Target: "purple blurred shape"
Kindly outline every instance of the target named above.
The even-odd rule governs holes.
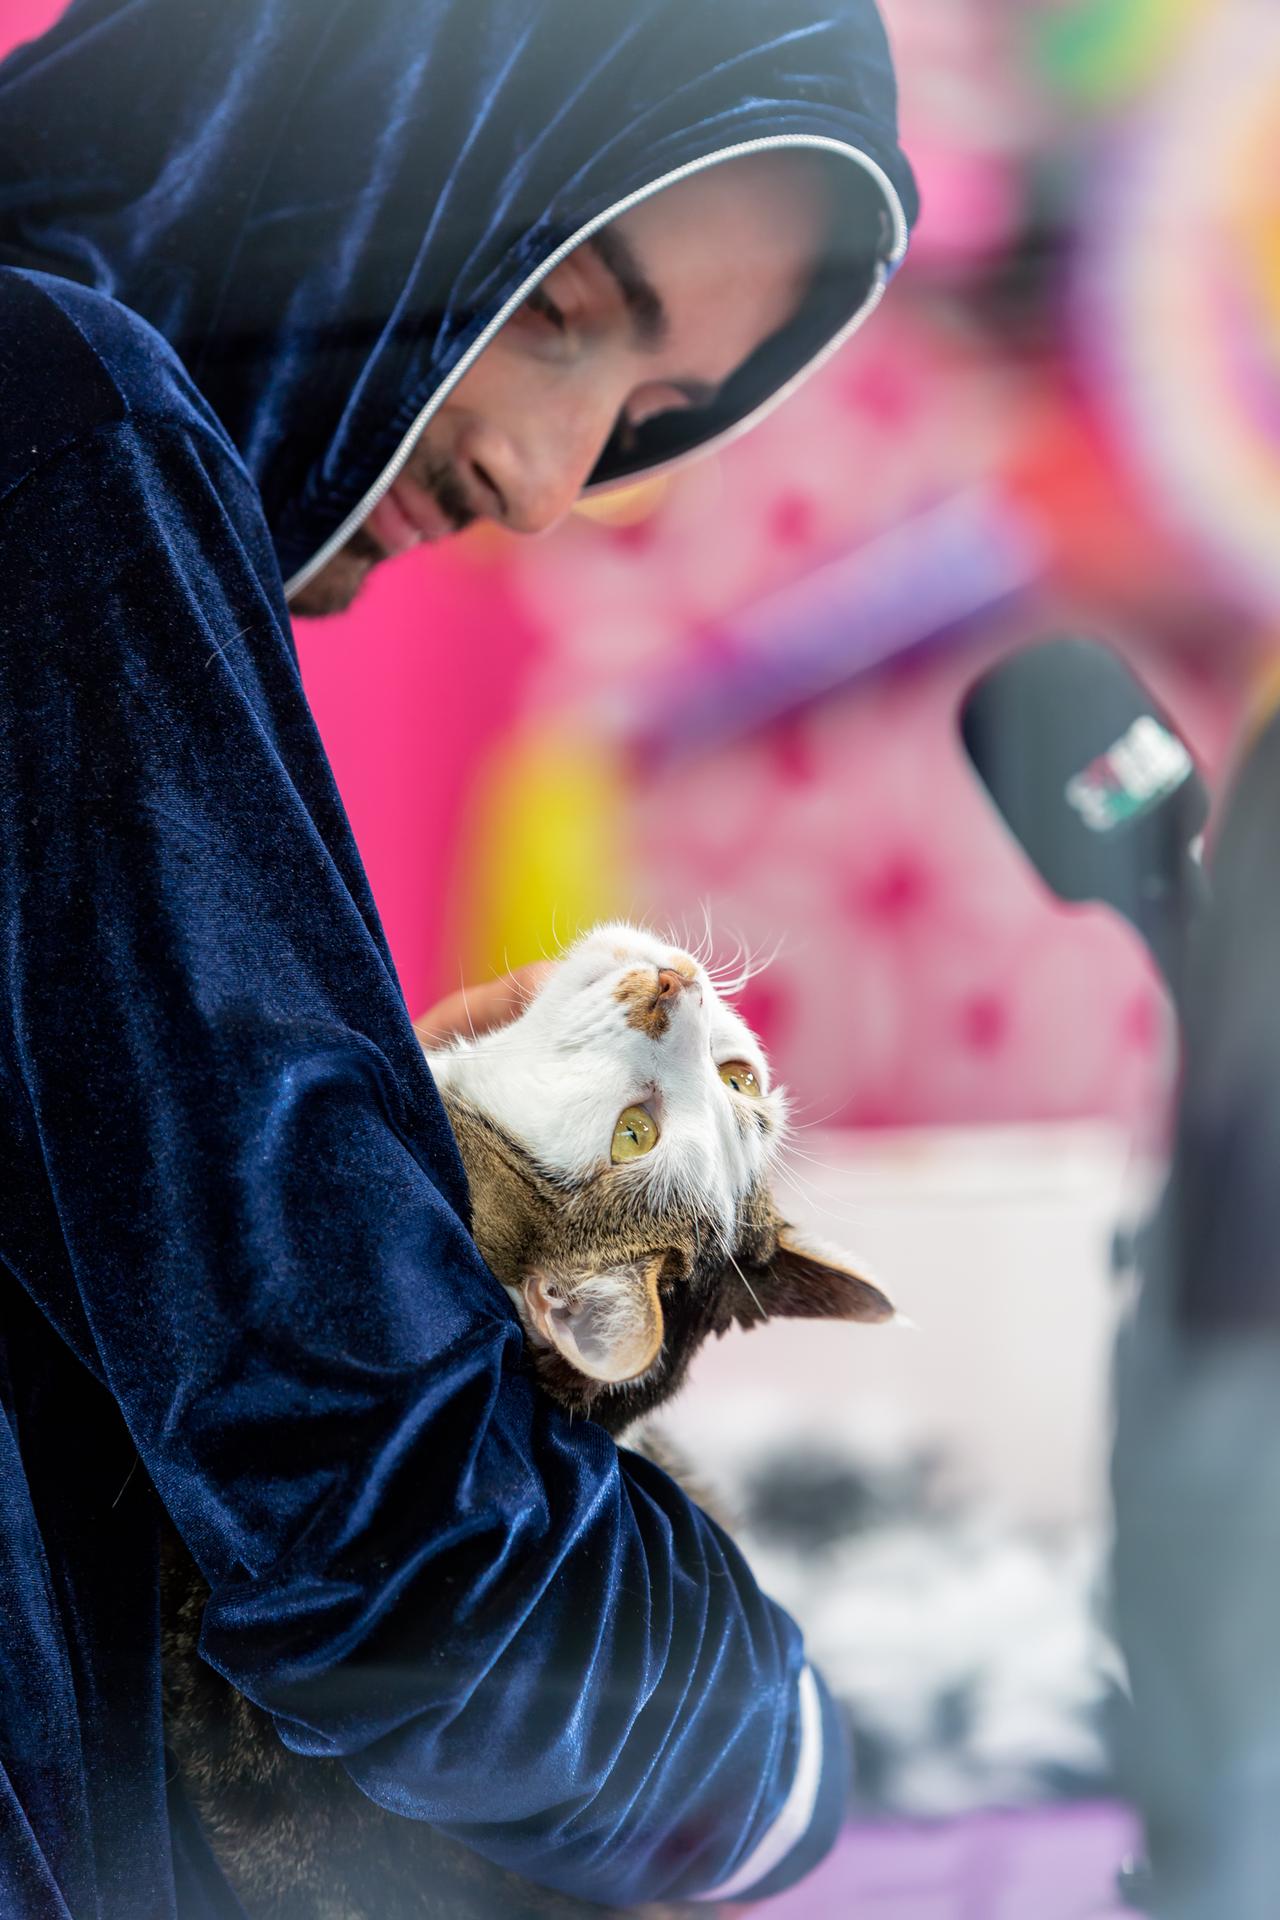
[[[753,1910],[766,1920],[1130,1920],[1115,1891],[1117,1872],[1141,1842],[1137,1817],[1129,1808],[1114,1803],[1098,1802],[976,1814],[941,1823],[848,1826],[825,1863],[801,1885]]]
[[[660,684],[628,689],[622,723],[623,737],[645,766],[659,765],[703,751],[758,728],[873,671],[954,634],[1024,591],[1044,571],[1045,545],[1035,526],[1010,502],[985,486],[966,491],[898,525],[864,545],[742,612],[705,637],[703,653],[675,680],[668,671]]]

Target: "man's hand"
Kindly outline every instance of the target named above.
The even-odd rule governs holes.
[[[465,987],[441,1000],[414,1022],[415,1033],[428,1048],[445,1045],[455,1038],[477,1036],[518,1016],[553,972],[556,961],[539,961],[527,964],[491,981],[472,987]]]

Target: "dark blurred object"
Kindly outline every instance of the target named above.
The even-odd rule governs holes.
[[[1116,1892],[1125,1904],[1126,1910],[1143,1914],[1155,1911],[1151,1904],[1155,1896],[1155,1887],[1149,1863],[1144,1859],[1135,1858],[1124,1861],[1117,1876]]]
[[[834,1549],[848,1539],[907,1516],[922,1522],[928,1513],[928,1487],[937,1464],[929,1455],[913,1454],[891,1468],[881,1465],[876,1470],[861,1466],[836,1452],[824,1455],[808,1450],[783,1450],[754,1473],[747,1487],[746,1511],[753,1532],[772,1546],[810,1556]]]
[[[1114,1656],[1095,1609],[1105,1548],[1104,1529],[1091,1520],[1047,1526],[1016,1517],[967,1487],[956,1460],[936,1444],[851,1432],[837,1421],[820,1444],[807,1432],[790,1439],[775,1430],[767,1445],[736,1435],[713,1460],[754,1565],[804,1622],[807,1641],[847,1719],[854,1752],[854,1803],[857,1816],[934,1821],[988,1809],[1105,1802],[1113,1789],[1106,1738],[1122,1708],[1113,1689]]]
[[[1117,655],[1093,641],[1064,637],[1044,642],[1007,658],[976,682],[961,707],[961,734],[969,759],[1009,828],[1052,891],[1064,901],[1106,903],[1136,927],[1181,1003],[1191,936],[1207,895],[1197,852],[1210,804],[1190,751],[1165,713]]]

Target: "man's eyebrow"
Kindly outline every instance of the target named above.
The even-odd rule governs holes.
[[[629,240],[614,228],[607,225],[589,237],[585,242],[617,285],[630,321],[634,342],[641,351],[655,353],[664,345],[669,331],[669,318],[661,296],[650,280]],[[711,383],[695,380],[679,380],[668,383],[680,390],[696,406],[709,405],[718,395],[718,387]]]
[[[639,349],[651,352],[660,349],[669,334],[669,320],[662,298],[652,284],[629,240],[611,227],[606,226],[590,236],[586,243],[616,283],[631,321],[634,340]]]

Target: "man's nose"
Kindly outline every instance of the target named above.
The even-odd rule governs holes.
[[[612,425],[612,414],[606,421],[573,422],[549,418],[525,449],[505,434],[492,433],[468,451],[485,499],[493,501],[493,517],[511,531],[524,534],[544,533],[560,522],[576,504],[607,443]]]

